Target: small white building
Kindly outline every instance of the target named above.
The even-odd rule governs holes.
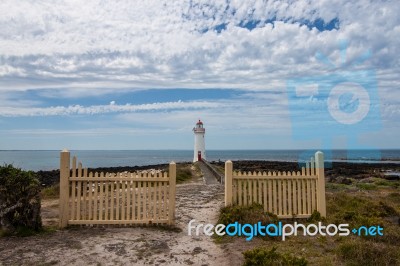
[[[196,125],[193,129],[195,137],[194,150],[194,155],[193,162],[200,161],[203,159],[206,159],[205,144],[205,136],[204,138],[205,133],[205,129],[201,120],[199,118],[199,120],[196,124]]]

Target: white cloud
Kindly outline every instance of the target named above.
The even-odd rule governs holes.
[[[274,130],[278,127],[282,133],[289,128],[288,100],[285,93],[287,80],[291,78],[329,75],[341,70],[342,57],[338,40],[348,40],[345,67],[351,65],[369,49],[372,56],[355,69],[376,69],[382,117],[385,124],[398,129],[400,94],[400,56],[400,5],[395,1],[300,0],[296,1],[229,1],[193,0],[170,1],[164,0],[134,1],[125,0],[119,1],[82,0],[64,1],[19,1],[5,0],[0,2],[0,116],[36,116],[114,114],[118,124],[136,122],[152,126],[161,123],[164,128],[188,129],[194,117],[204,117],[209,123],[211,129],[220,130],[237,127],[242,130]],[[39,89],[37,95],[46,99],[46,105],[51,99],[66,98],[71,100],[112,93],[117,90],[122,93],[133,90],[145,90],[155,88],[234,88],[248,90],[243,99],[158,103],[151,103],[143,105],[122,105],[112,102],[108,105],[83,106],[79,105],[44,107],[40,100],[29,100],[29,91]],[[330,31],[320,31],[302,24],[320,19],[327,23],[336,18],[339,27]],[[326,55],[335,67],[331,68],[315,57],[316,52]],[[239,25],[257,21],[262,21],[251,31]],[[5,97],[16,91],[21,99]],[[219,32],[213,29],[218,26],[226,28]],[[266,20],[276,20],[273,25]]]
[[[130,112],[151,111],[173,110],[180,109],[203,109],[207,108],[210,109],[224,106],[224,104],[220,102],[194,101],[182,102],[184,101],[168,102],[160,102],[136,105],[127,104],[123,105],[117,105],[114,101],[107,105],[103,105],[83,106],[79,105],[63,106],[41,107],[10,107],[4,106],[0,107],[0,116],[9,117],[28,116],[49,116],[72,115],[89,115],[102,114],[115,113]]]
[[[400,46],[399,5],[389,1],[363,1],[351,2],[343,0],[310,2],[305,0],[295,1],[216,1],[117,1],[75,1],[55,2],[47,0],[41,1],[7,1],[0,2],[0,63],[14,71],[0,71],[7,79],[0,80],[0,89],[4,90],[14,86],[29,89],[49,86],[86,87],[104,88],[104,83],[110,83],[115,88],[126,87],[128,83],[131,88],[177,87],[200,88],[284,89],[286,79],[295,76],[326,73],[327,68],[313,57],[319,49],[336,63],[340,60],[337,43],[340,38],[349,40],[348,58],[351,62],[364,51],[371,49],[373,57],[367,64],[380,70],[388,70],[398,74]],[[311,30],[300,22],[321,19],[328,22],[337,17],[341,27],[337,30],[320,32],[315,28]],[[263,21],[276,18],[274,25],[262,23],[251,31],[238,26],[249,21]],[[227,28],[218,34],[212,28],[224,22]]]

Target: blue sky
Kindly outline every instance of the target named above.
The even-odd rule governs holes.
[[[1,1],[0,6],[0,149],[191,149],[193,145],[192,129],[197,119],[203,119],[206,129],[206,145],[208,149],[261,149],[344,148],[400,148],[398,139],[400,126],[399,114],[400,30],[399,5],[392,1],[358,1],[354,3],[340,0],[322,1],[247,1],[243,3],[232,1],[158,1],[134,2],[74,1],[58,2],[44,1]]]

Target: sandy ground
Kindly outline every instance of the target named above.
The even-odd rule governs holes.
[[[219,209],[223,204],[223,187],[218,184],[206,184],[207,178],[198,177],[187,183],[177,185],[176,226],[181,230],[173,230],[154,227],[87,227],[71,228],[41,235],[22,238],[14,237],[0,239],[0,265],[113,265],[241,265],[241,254],[234,256],[227,251],[228,246],[214,243],[211,237],[203,235],[198,237],[188,236],[187,225],[190,220],[194,219],[199,223],[216,223]],[[58,223],[58,200],[47,200],[43,202],[42,215],[45,224],[49,225]]]

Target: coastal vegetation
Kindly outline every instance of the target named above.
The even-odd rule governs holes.
[[[280,220],[284,223],[291,223],[295,221],[307,224],[321,221],[325,224],[332,224],[348,223],[350,228],[356,228],[360,226],[375,226],[379,225],[384,228],[382,236],[357,236],[352,233],[348,236],[337,236],[329,237],[325,236],[305,237],[301,235],[290,237],[284,241],[277,241],[276,237],[257,237],[258,241],[246,242],[243,238],[237,237],[233,238],[225,236],[220,239],[216,239],[215,243],[228,243],[233,246],[242,245],[245,250],[243,254],[244,258],[244,265],[304,265],[308,263],[314,265],[400,265],[400,193],[397,188],[398,181],[389,181],[379,178],[373,178],[371,183],[365,183],[354,180],[348,185],[329,182],[327,186],[326,198],[327,202],[327,217],[321,217],[316,211],[309,220],[299,219],[292,219]],[[264,212],[261,205],[254,204],[247,207],[232,206],[221,208],[219,216],[219,223],[225,224],[236,221],[253,224],[258,221],[274,221],[268,214]],[[357,184],[372,184],[372,187],[357,186]]]
[[[40,184],[34,172],[28,171],[24,171],[11,165],[5,165],[0,167],[0,215],[1,235],[28,235],[32,233],[40,231],[42,229],[41,210]]]
[[[299,266],[303,266],[307,265],[307,260],[303,257],[297,257],[292,255],[288,253],[282,253],[278,252],[276,246],[269,249],[265,247],[257,247],[257,248],[243,252],[244,258],[245,259],[244,266],[261,266],[276,265]]]
[[[191,168],[191,164],[187,163],[183,163],[179,164],[178,162],[177,166],[176,179],[177,183],[181,183],[190,179],[193,177],[193,171]]]
[[[348,223],[349,227],[381,225],[384,229],[384,236],[357,236],[352,233],[348,236],[292,236],[282,241],[277,237],[266,237],[258,236],[249,241],[242,237],[215,236],[211,239],[203,238],[201,243],[197,239],[188,238],[185,232],[185,217],[193,217],[200,222],[200,217],[206,221],[212,217],[223,201],[223,194],[219,187],[205,188],[200,182],[201,171],[196,163],[177,163],[177,182],[186,184],[179,187],[177,196],[178,218],[183,219],[175,232],[168,228],[164,230],[160,227],[146,227],[138,229],[98,227],[72,227],[66,230],[55,230],[58,224],[58,205],[59,191],[58,182],[59,176],[57,171],[41,172],[44,179],[37,173],[23,171],[10,166],[1,167],[1,189],[5,189],[6,179],[10,190],[14,188],[16,182],[23,177],[32,181],[32,186],[39,190],[42,201],[42,215],[44,232],[52,226],[51,234],[44,234],[36,237],[43,239],[42,245],[48,244],[47,248],[53,250],[66,249],[73,253],[78,248],[85,250],[85,236],[92,235],[90,239],[110,252],[122,250],[115,259],[133,259],[139,262],[155,260],[172,262],[178,256],[181,262],[194,263],[199,256],[209,256],[209,252],[220,250],[227,254],[225,259],[235,261],[232,265],[312,265],[400,265],[400,179],[393,177],[387,178],[382,170],[391,169],[400,171],[392,166],[383,165],[376,167],[349,164],[326,170],[326,187],[327,217],[322,217],[317,211],[308,219],[291,219],[281,220],[284,224],[297,222],[306,224],[322,222],[326,224]],[[215,223],[229,224],[233,222],[246,223],[275,223],[279,219],[275,215],[265,212],[262,205],[254,204],[247,207],[233,206],[221,208]],[[292,169],[296,164],[283,162],[247,162],[235,164],[239,169],[249,171],[260,169]],[[13,243],[15,249],[22,251],[21,244],[26,241],[35,242],[35,238],[2,238],[3,243]],[[29,235],[36,230],[15,226],[14,232],[2,230],[2,235]],[[189,245],[193,250],[186,254],[177,255],[172,251],[176,241],[184,248]],[[114,234],[128,234],[130,238],[109,245],[109,240],[114,238]],[[11,248],[3,248],[3,252],[7,251],[12,261],[18,262],[20,258]],[[146,250],[146,254],[135,251],[131,237],[140,239],[137,250]],[[168,170],[167,165],[147,167],[153,169]],[[94,171],[122,171],[118,168],[113,169],[97,169]],[[146,170],[132,167],[123,171]],[[61,261],[65,258],[61,255],[55,259]],[[171,253],[175,257],[164,257]],[[143,237],[149,233],[152,237]],[[8,173],[5,180],[3,173]],[[42,255],[43,262],[48,262]],[[203,189],[200,193],[196,193],[199,189]]]

